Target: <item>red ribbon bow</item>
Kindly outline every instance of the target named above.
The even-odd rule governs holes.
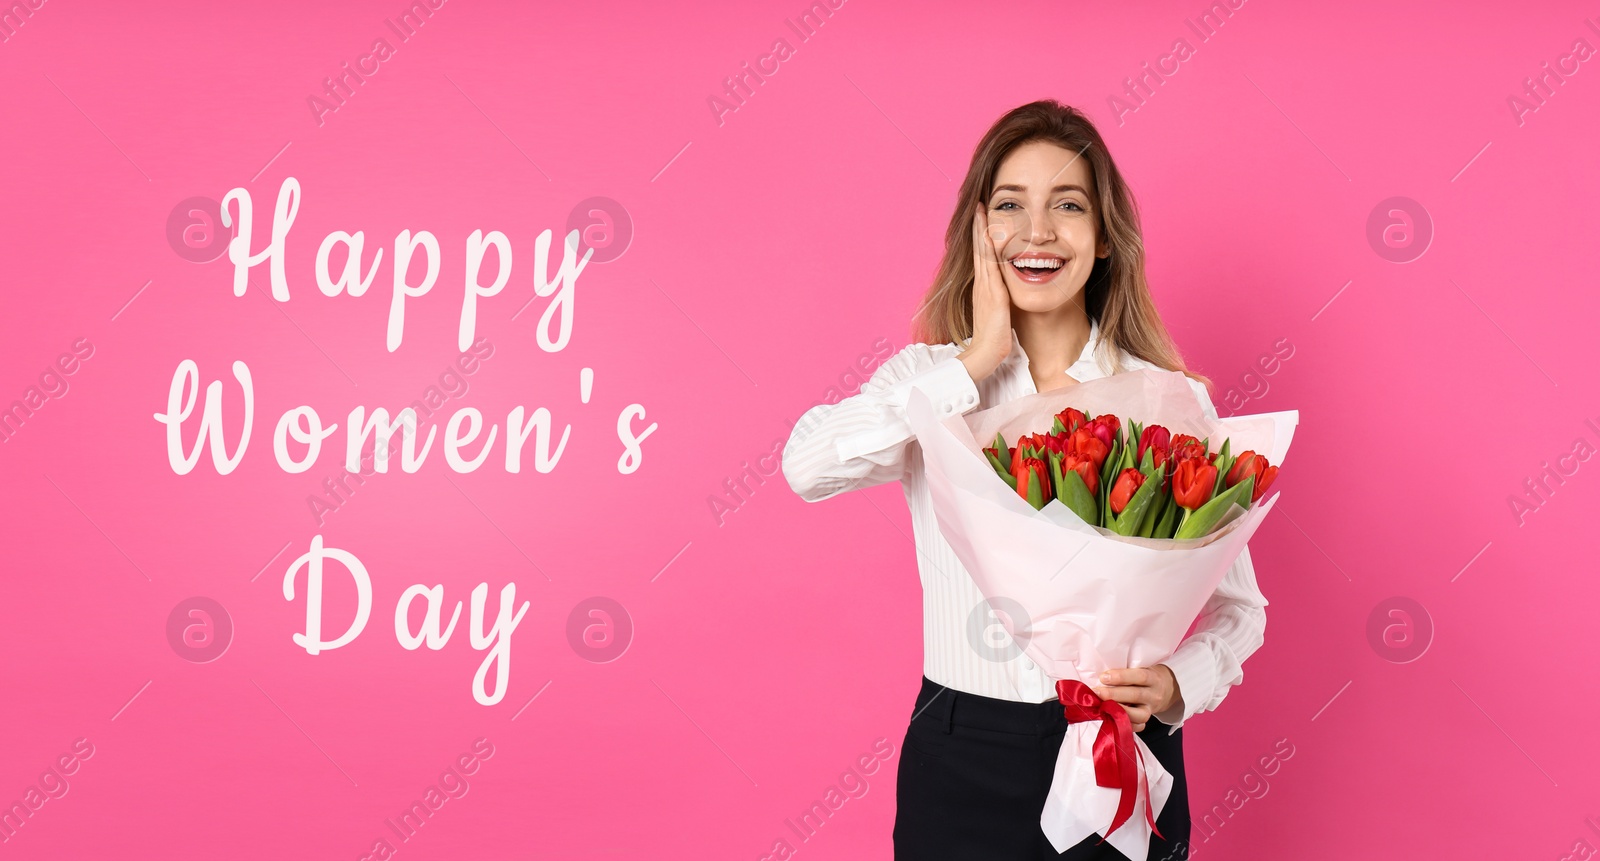
[[[1056,684],[1059,701],[1063,704],[1065,716],[1069,722],[1100,721],[1101,726],[1094,743],[1093,754],[1097,786],[1121,789],[1118,807],[1110,827],[1104,832],[1107,837],[1131,817],[1140,786],[1144,786],[1147,802],[1145,806],[1146,819],[1152,832],[1158,837],[1165,839],[1156,828],[1144,772],[1140,767],[1143,755],[1134,741],[1130,720],[1122,704],[1111,700],[1102,700],[1088,685],[1076,680],[1061,679]]]

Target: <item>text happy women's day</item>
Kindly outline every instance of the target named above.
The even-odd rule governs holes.
[[[362,562],[349,550],[325,546],[321,533],[312,538],[309,549],[291,562],[282,580],[284,599],[295,600],[297,574],[305,568],[306,627],[291,639],[312,656],[350,644],[365,628],[372,609],[372,580]],[[166,411],[153,414],[165,426],[168,463],[177,475],[189,475],[208,446],[216,473],[232,474],[247,452],[255,413],[251,370],[242,360],[231,363],[245,409],[234,451],[227,452],[221,379],[207,384],[192,447],[184,452],[184,426],[194,413],[202,379],[196,361],[182,359],[170,380]],[[269,242],[252,255],[253,205],[245,188],[231,189],[222,202],[221,222],[236,231],[228,247],[235,296],[245,295],[251,267],[268,265],[273,300],[288,303],[291,294],[285,267],[286,243],[302,199],[299,182],[291,176],[280,185]],[[473,588],[468,626],[471,647],[486,652],[471,684],[475,701],[492,706],[503,698],[509,681],[512,635],[530,604],[517,605],[514,582],[504,585],[493,622],[487,620],[488,582]],[[360,470],[367,440],[372,439],[374,471],[387,473],[393,437],[401,433],[400,459],[403,472],[417,473],[432,448],[438,428],[430,427],[419,451],[416,411],[408,406],[391,419],[386,408],[357,405],[346,416],[345,469]],[[533,283],[535,298],[550,298],[537,327],[536,341],[545,353],[564,350],[572,335],[575,284],[594,251],[578,256],[578,230],[568,232],[555,276],[548,271],[552,231],[546,228],[535,242]],[[391,259],[393,273],[385,345],[391,354],[402,345],[407,302],[430,294],[443,265],[439,243],[431,232],[404,230],[395,237]],[[476,340],[478,301],[498,296],[511,280],[513,259],[511,243],[503,232],[475,230],[467,239],[458,332],[458,348],[465,352]],[[314,268],[317,287],[325,297],[365,295],[385,254],[378,248],[363,274],[364,233],[333,231],[321,241]],[[443,648],[455,630],[463,605],[457,600],[447,625],[443,623],[444,586],[416,584],[403,591],[395,608],[394,629],[397,640],[406,650]],[[318,412],[308,404],[284,410],[275,427],[273,446],[276,464],[286,473],[304,473],[316,463],[324,440],[338,429],[338,424],[324,426]],[[533,461],[536,471],[546,474],[555,468],[572,429],[568,424],[552,452],[550,410],[540,406],[528,416],[520,405],[507,415],[504,451],[505,471],[520,473],[522,447],[536,430]],[[498,424],[489,423],[487,437],[473,457],[461,450],[476,443],[486,424],[479,410],[464,406],[447,423],[442,447],[448,467],[458,473],[473,472],[487,460],[498,434]],[[332,640],[323,637],[323,592],[325,567],[331,561],[347,572],[356,590],[356,613],[344,631]],[[658,428],[654,421],[636,432],[633,420],[645,418],[645,407],[633,402],[617,415],[616,432],[622,448],[616,469],[630,475],[643,463],[642,441]],[[498,270],[491,284],[482,284],[482,265],[489,249],[496,251]],[[407,283],[413,258],[420,253],[427,271],[418,284]],[[419,598],[427,603],[419,630],[408,622],[410,608]],[[344,266],[336,276],[329,262],[339,245],[345,252]],[[581,377],[584,403],[594,375],[587,367]],[[496,671],[492,692],[487,681],[491,666]]]

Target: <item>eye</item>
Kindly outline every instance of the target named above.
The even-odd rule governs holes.
[[[1063,207],[1070,207],[1073,211],[1082,212],[1086,211],[1077,202],[1069,200],[1064,202],[1060,205]]]
[[[1005,210],[1009,207],[1014,209],[1018,205],[1013,201],[1004,201],[994,206],[993,209],[998,210]]]

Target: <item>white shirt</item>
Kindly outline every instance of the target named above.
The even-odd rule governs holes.
[[[1025,354],[1013,330],[1013,350],[993,374],[977,384],[957,357],[966,344],[911,344],[885,362],[857,394],[834,404],[818,404],[800,418],[784,450],[782,465],[787,482],[802,499],[813,503],[852,489],[899,480],[910,510],[924,600],[924,673],[930,680],[953,689],[1004,700],[1034,703],[1055,699],[1052,679],[1010,641],[973,580],[940,533],[925,480],[920,449],[903,414],[910,387],[921,389],[944,417],[985,409],[1037,392]],[[1243,677],[1242,663],[1263,644],[1267,601],[1258,588],[1247,547],[1202,610],[1193,632],[1164,663],[1174,672],[1182,700],[1157,718],[1176,729],[1195,713],[1215,709]],[[1091,321],[1091,335],[1078,360],[1064,372],[1080,382],[1107,376],[1097,322]],[[1208,416],[1218,415],[1203,385],[1191,379]],[[1123,352],[1123,370],[1155,367]]]

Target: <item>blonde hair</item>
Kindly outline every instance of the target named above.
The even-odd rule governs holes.
[[[1046,141],[1078,153],[1089,162],[1100,215],[1099,228],[1110,249],[1108,258],[1097,258],[1083,291],[1084,310],[1099,326],[1103,364],[1122,372],[1121,352],[1167,370],[1178,371],[1210,387],[1208,378],[1188,370],[1156,308],[1145,277],[1143,241],[1136,202],[1093,123],[1078,110],[1051,100],[1041,100],[1013,109],[1000,118],[980,140],[963,181],[945,238],[945,252],[935,279],[913,321],[912,339],[922,343],[961,343],[972,336],[974,269],[971,233],[972,213],[988,199],[1001,161],[1017,147],[1030,141]]]

